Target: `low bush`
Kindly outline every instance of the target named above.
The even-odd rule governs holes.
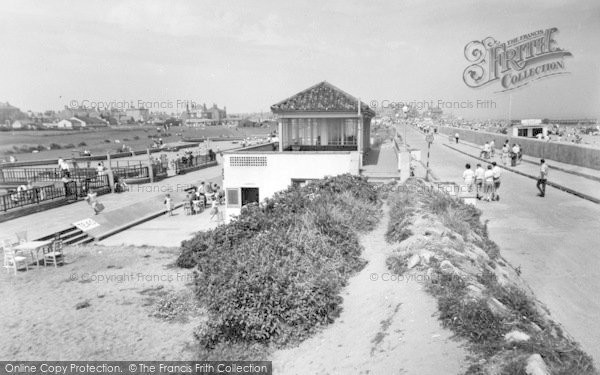
[[[62,149],[62,146],[59,144],[55,143],[51,143],[49,146],[50,150]]]
[[[71,149],[75,148],[75,145],[71,143],[69,144],[68,144],[62,147],[65,149]]]
[[[197,266],[196,288],[198,297],[209,312],[209,322],[196,333],[202,345],[207,348],[214,348],[226,343],[233,345],[255,343],[282,345],[304,339],[321,326],[329,324],[339,315],[341,302],[340,289],[346,284],[348,277],[364,267],[365,261],[360,258],[361,249],[356,233],[374,228],[380,211],[376,191],[365,179],[355,176],[343,175],[313,182],[301,188],[291,188],[268,199],[263,204],[246,206],[237,218],[208,232],[197,234],[194,238],[183,242],[177,264],[183,267]]]
[[[107,143],[111,143],[111,140],[107,139],[105,139],[104,142]]]
[[[170,292],[156,301],[150,315],[154,317],[168,321],[187,322],[189,314],[198,308],[196,301],[190,293],[182,293]]]
[[[83,147],[87,146],[86,142],[80,142],[78,145],[78,147]]]
[[[136,135],[136,136],[133,137],[134,140],[139,140],[140,138],[140,137]]]

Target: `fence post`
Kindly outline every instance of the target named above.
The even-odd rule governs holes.
[[[107,172],[108,178],[109,187],[111,192],[114,192],[114,178],[113,171],[111,165],[111,163],[110,152],[107,152],[107,160],[108,168]]]
[[[150,151],[149,147],[148,149],[147,147],[148,165],[148,171],[150,179],[150,182],[153,183],[154,181],[154,172],[152,166],[152,159]],[[140,163],[141,165],[141,160]]]

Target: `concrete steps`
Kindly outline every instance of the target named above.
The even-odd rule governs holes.
[[[74,226],[57,232],[52,234],[38,239],[41,240],[48,240],[56,238],[60,238],[65,245],[79,245],[89,243],[95,240],[89,235],[78,228]]]

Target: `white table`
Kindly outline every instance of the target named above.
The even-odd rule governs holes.
[[[35,250],[35,259],[38,268],[39,266],[39,258],[38,254],[40,249],[47,247],[52,244],[53,240],[47,240],[45,241],[29,241],[18,245],[14,247],[14,251],[29,251],[33,260],[34,254]]]

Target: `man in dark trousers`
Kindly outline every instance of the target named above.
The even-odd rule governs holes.
[[[540,192],[537,196],[544,197],[545,195],[546,185],[547,181],[548,171],[548,166],[543,158],[542,160],[541,158],[540,165],[540,175],[536,185],[537,187]]]

